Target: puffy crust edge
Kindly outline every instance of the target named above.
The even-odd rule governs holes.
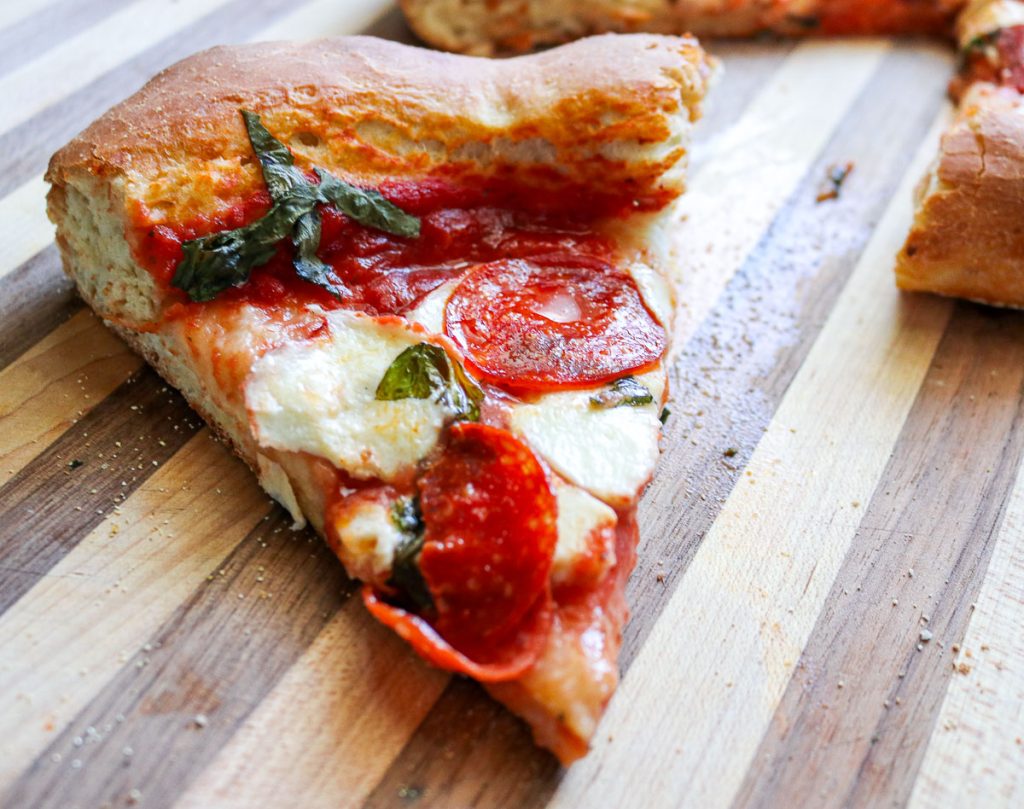
[[[275,42],[214,48],[189,57],[159,74],[134,95],[109,111],[53,156],[46,177],[57,188],[82,174],[125,177],[129,198],[142,201],[173,221],[215,208],[220,197],[240,198],[260,181],[238,111],[250,107],[303,160],[358,179],[444,174],[507,175],[534,170],[537,177],[609,189],[620,185],[637,193],[682,191],[681,166],[686,155],[686,139],[712,74],[712,64],[693,38],[638,35],[594,38],[540,54],[500,61],[438,53],[369,37],[339,37],[304,43]]]
[[[1005,306],[1024,307],[1024,99],[1014,91],[979,83],[965,97],[955,122],[943,137],[938,161],[918,189],[918,206],[913,227],[897,259],[896,271],[897,285],[904,290],[924,291]]]

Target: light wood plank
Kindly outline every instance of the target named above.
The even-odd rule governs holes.
[[[90,312],[83,311],[59,327],[0,373],[0,484],[9,479],[40,453],[62,432],[98,404],[142,365],[142,360],[114,335]]]
[[[730,805],[856,532],[859,504],[868,499],[883,469],[926,371],[951,310],[948,302],[923,299],[905,301],[892,293],[891,258],[902,241],[911,218],[911,191],[933,154],[936,139],[949,120],[946,112],[937,120],[823,330],[748,465],[746,479],[737,485],[611,704],[604,725],[612,735],[599,734],[593,753],[569,772],[552,802],[556,806],[639,803],[669,807],[683,800],[701,808]]]
[[[423,664],[406,644],[374,620],[364,608],[360,597],[351,598],[238,733],[176,805],[175,809],[274,807],[302,806],[311,809],[359,806],[442,691],[450,676]]]
[[[226,4],[230,0],[179,0],[171,4],[165,0],[140,0],[114,14],[20,68],[0,78],[0,134],[10,131],[53,104],[71,95],[116,66],[145,51],[167,37]]]
[[[262,40],[293,39],[299,40],[330,36],[357,34],[395,5],[391,0],[347,0],[343,3],[336,0],[315,0],[275,22],[261,32],[258,38]]]
[[[0,200],[0,221],[6,222],[5,229],[9,237],[0,242],[0,280],[50,244],[53,240],[53,227],[46,215],[46,195],[48,187],[40,174]]]
[[[248,470],[203,430],[156,473],[116,512],[108,517],[0,618],[0,791],[11,783],[43,750],[197,586],[214,570],[217,563],[268,513],[271,505]]]
[[[737,123],[718,137],[696,145],[693,161],[695,174],[680,205],[686,219],[677,236],[679,258],[677,276],[680,310],[677,320],[676,349],[682,346],[705,317],[809,168],[849,108],[892,47],[889,41],[874,40],[837,43],[806,42],[794,49]]]
[[[1024,804],[1024,616],[1024,466],[1018,474],[992,556],[960,653],[952,664],[958,668],[951,681],[909,803],[910,809],[926,809],[937,806],[1016,807]]]
[[[8,28],[20,21],[54,4],[58,0],[10,0],[0,5],[0,30]]]

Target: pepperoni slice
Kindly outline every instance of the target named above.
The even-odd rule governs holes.
[[[544,467],[524,443],[503,429],[465,421],[452,426],[444,453],[426,469],[418,482],[421,512],[425,528],[419,568],[434,605],[421,616],[384,602],[372,589],[364,590],[364,600],[375,616],[410,642],[424,658],[435,665],[489,682],[515,678],[536,660],[544,646],[553,616],[549,575],[557,537],[556,504]]]
[[[478,266],[456,287],[446,307],[446,330],[466,355],[473,367],[492,383],[519,390],[545,390],[588,387],[651,367],[666,349],[666,332],[647,308],[632,277],[598,258],[578,255],[554,254],[537,258],[498,261]]]
[[[557,505],[542,464],[524,443],[503,429],[465,421],[451,428],[449,443],[443,455],[426,470],[419,483],[421,512],[425,526],[424,545],[420,558],[420,570],[436,605],[438,633],[475,659],[487,658],[496,644],[511,636],[539,599],[548,597],[550,568],[557,537],[556,521]]]

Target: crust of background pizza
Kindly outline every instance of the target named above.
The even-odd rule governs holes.
[[[447,50],[485,55],[526,51],[599,33],[640,31],[675,34],[690,32],[701,37],[722,36],[746,37],[767,32],[790,36],[821,34],[915,33],[941,35],[950,33],[954,16],[966,0],[402,0],[402,7],[413,30],[428,43]]]
[[[623,187],[673,196],[682,192],[687,140],[713,68],[693,39],[639,36],[603,37],[539,55],[498,62],[435,53],[368,38],[338,38],[300,45],[277,43],[208,50],[170,68],[93,124],[52,158],[47,178],[52,185],[47,202],[65,267],[87,303],[189,401],[215,431],[258,475],[271,492],[265,462],[275,464],[298,507],[320,534],[325,534],[327,480],[336,485],[326,462],[305,454],[267,450],[256,445],[239,391],[218,384],[208,369],[209,354],[232,360],[234,378],[242,378],[269,341],[259,334],[250,344],[235,344],[232,332],[215,329],[192,344],[183,328],[160,323],[161,310],[169,301],[150,273],[136,262],[130,242],[141,205],[151,221],[173,224],[226,210],[263,186],[238,109],[255,110],[273,133],[292,148],[299,166],[316,165],[358,182],[373,183],[386,178],[416,178],[436,173],[515,177],[520,181],[573,184],[598,190]],[[508,691],[504,699],[528,718],[538,737],[566,761],[581,755],[614,685],[614,677],[583,698],[576,724],[558,722],[559,700],[570,698],[557,677],[544,677]],[[664,216],[644,215],[627,250],[645,252],[644,261],[657,265],[658,239],[648,246],[643,233],[657,231]]]
[[[900,289],[924,291],[1007,306],[1024,307],[1024,100],[1016,91],[978,83],[965,94],[956,122],[943,136],[939,158],[918,189],[918,206],[913,228],[897,259],[896,276]]]

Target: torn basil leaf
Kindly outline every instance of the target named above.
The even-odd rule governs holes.
[[[478,421],[480,416],[479,407],[484,398],[484,393],[466,373],[459,363],[451,360],[444,348],[428,343],[420,343],[406,349],[392,362],[378,386],[375,395],[377,400],[390,401],[412,398],[423,399],[432,398],[452,413],[456,420]]]
[[[420,219],[407,213],[384,197],[377,191],[362,189],[344,182],[319,169],[314,169],[320,180],[319,188],[322,195],[342,212],[360,224],[407,238],[419,238],[421,224]]]
[[[316,206],[330,204],[363,225],[404,237],[419,237],[420,220],[400,209],[377,192],[357,188],[320,169],[314,169],[320,181],[314,184],[295,164],[290,150],[267,130],[256,113],[241,110],[252,149],[260,162],[263,177],[272,200],[272,206],[264,216],[246,226],[193,239],[182,244],[183,256],[170,283],[186,292],[192,301],[209,301],[225,289],[245,284],[254,268],[265,264],[275,255],[279,243],[290,237],[295,248],[293,264],[298,277],[324,288],[340,298],[330,267],[317,257],[321,236],[321,218]]]
[[[404,594],[419,610],[427,609],[433,607],[433,600],[419,568],[419,559],[424,545],[424,527],[417,497],[406,497],[400,499],[392,506],[391,517],[394,523],[403,534],[403,539],[397,547],[392,560],[392,574],[387,583]]]
[[[311,184],[300,170],[294,167],[294,159],[290,150],[267,130],[256,113],[243,109],[241,113],[244,120],[251,145],[261,164],[262,174],[273,201],[282,201],[298,190],[302,191]]]
[[[314,209],[300,216],[296,222],[292,236],[295,252],[293,263],[295,269],[300,278],[323,287],[336,297],[341,297],[341,293],[332,282],[333,277],[332,268],[321,260],[316,254],[321,239],[321,216],[318,210]]]
[[[630,375],[617,380],[604,390],[590,398],[591,408],[608,409],[623,406],[637,407],[653,403],[654,397],[650,390]]]

